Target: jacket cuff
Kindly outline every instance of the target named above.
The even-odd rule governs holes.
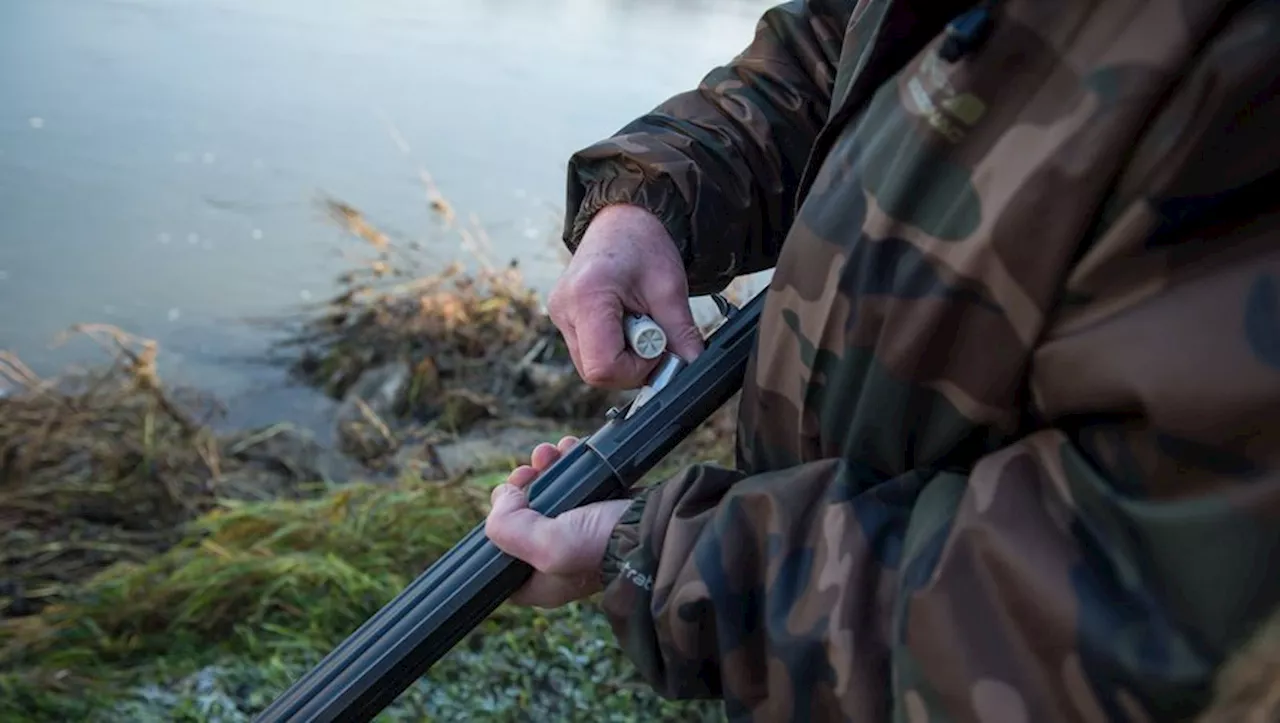
[[[609,162],[600,162],[583,165],[570,161],[569,170],[566,216],[562,239],[570,253],[575,253],[588,226],[600,210],[611,205],[633,205],[649,211],[660,221],[676,245],[685,267],[689,267],[692,261],[691,226],[688,205],[673,183],[663,178],[651,178],[623,173],[621,169]]]
[[[644,513],[649,495],[654,488],[652,486],[639,491],[614,527],[606,546],[601,565],[601,580],[604,588],[608,588],[621,573],[627,558],[640,544],[640,523]]]

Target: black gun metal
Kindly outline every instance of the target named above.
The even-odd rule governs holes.
[[[533,572],[529,565],[500,551],[487,537],[482,522],[260,713],[257,723],[354,723],[372,720],[526,582]],[[610,413],[607,422],[538,476],[529,490],[531,508],[552,517],[589,503],[628,496],[630,489],[677,445],[741,389],[764,295],[763,291],[733,313],[708,337],[705,351],[669,378],[664,386],[627,414]]]

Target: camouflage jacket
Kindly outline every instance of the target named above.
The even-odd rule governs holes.
[[[607,203],[635,203],[656,213],[681,249],[695,294],[720,289],[736,274],[775,269],[741,401],[737,469],[700,464],[640,494],[615,530],[606,558],[604,602],[620,641],[655,688],[672,697],[722,697],[729,719],[760,721],[1133,721],[1192,717],[1211,697],[1214,672],[1280,600],[1280,481],[1280,145],[1273,137],[1280,125],[1280,3],[1177,0],[942,2],[809,0],[770,9],[744,53],[570,161],[566,241],[572,249],[592,214]]]

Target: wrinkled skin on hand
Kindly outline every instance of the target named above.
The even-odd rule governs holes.
[[[640,358],[625,347],[622,325],[623,314],[627,311],[648,314],[668,334],[668,350],[690,361],[703,351],[703,342],[695,324],[688,300],[688,286],[679,252],[663,226],[650,212],[634,206],[618,205],[601,210],[592,221],[570,263],[547,299],[550,317],[564,337],[578,373],[590,385],[603,388],[626,389],[639,387],[657,362]]]
[[[559,279],[548,300],[549,315],[563,335],[578,373],[587,383],[597,387],[622,389],[639,387],[658,361],[643,359],[626,348],[621,320],[625,312],[647,313],[668,335],[668,350],[690,361],[704,350],[704,342],[694,322],[688,300],[689,291],[680,254],[663,225],[649,211],[631,205],[611,205],[595,215],[564,274]],[[509,600],[515,604],[551,608],[590,596],[602,589],[601,562],[610,533],[630,501],[607,501],[579,508],[553,519],[532,511],[525,491],[530,483],[579,440],[566,436],[556,445],[541,443],[532,452],[529,464],[518,467],[491,494],[492,509],[486,520],[486,533],[499,549],[534,566],[535,576]]]

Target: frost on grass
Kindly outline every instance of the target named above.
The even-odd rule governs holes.
[[[439,484],[408,480],[395,485],[346,485],[314,499],[225,504],[195,520],[184,541],[143,563],[119,563],[85,584],[76,599],[6,623],[0,632],[0,718],[7,720],[233,720],[252,715],[397,593],[417,574],[483,517],[488,490],[480,483]],[[643,689],[591,602],[546,614],[503,607],[399,700],[384,720],[688,720],[700,707],[665,703]]]
[[[612,643],[607,623],[591,604],[582,604],[544,613],[502,610],[495,623],[478,632],[434,667],[429,678],[420,679],[380,715],[378,721],[490,721],[495,722],[538,721],[720,721],[718,705],[669,703],[647,692],[633,676],[629,663],[621,658]],[[321,655],[313,650],[262,662],[239,659],[208,666],[165,687],[153,685],[132,689],[103,719],[155,722],[179,720],[236,722],[249,720],[292,682],[319,661]]]
[[[340,203],[329,209],[376,254],[343,279],[343,292],[290,320],[281,355],[299,377],[343,401],[337,423],[344,456],[285,424],[220,436],[209,430],[219,405],[195,390],[173,388],[160,378],[157,345],[108,326],[76,329],[105,345],[109,361],[97,368],[41,380],[11,354],[0,358],[0,721],[237,721],[251,718],[484,518],[489,488],[531,448],[530,436],[589,432],[614,398],[582,385],[539,302],[512,265],[465,271],[459,263],[430,273],[401,246]],[[654,696],[637,678],[592,602],[548,613],[502,607],[386,712],[381,720],[539,721],[544,720],[715,720],[717,706],[669,703]],[[671,456],[726,459],[729,416],[706,424]],[[527,431],[518,452],[496,448],[493,441],[514,428]]]

